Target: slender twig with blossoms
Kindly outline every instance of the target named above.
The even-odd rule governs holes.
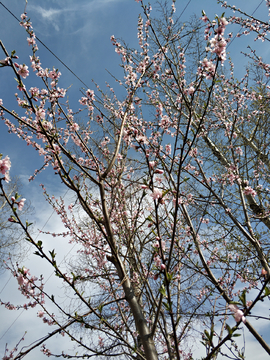
[[[43,280],[30,275],[30,270],[19,265],[11,268],[22,293],[30,301],[24,307],[40,306],[37,315],[46,324],[56,326],[55,330],[27,350],[18,351],[14,359],[19,359],[38,345],[45,355],[71,358],[114,357],[121,359],[192,359],[191,337],[198,332],[205,351],[205,359],[215,359],[228,349],[235,358],[243,357],[233,339],[240,326],[246,328],[269,355],[269,346],[250,321],[254,308],[260,313],[260,301],[269,299],[270,269],[269,265],[270,193],[270,161],[268,157],[269,132],[268,125],[270,89],[268,84],[269,66],[254,52],[246,56],[255,61],[241,80],[235,78],[232,61],[227,61],[227,48],[232,35],[225,35],[232,23],[240,24],[250,35],[255,31],[255,38],[264,40],[269,29],[264,22],[253,18],[225,18],[224,14],[211,21],[204,12],[200,22],[190,28],[179,23],[175,15],[175,3],[163,5],[164,19],[153,20],[150,6],[139,0],[142,10],[138,22],[138,49],[130,49],[112,36],[111,41],[122,61],[123,79],[118,81],[126,94],[120,101],[110,84],[106,93],[99,88],[87,89],[79,101],[79,112],[62,103],[67,91],[60,87],[61,72],[41,67],[34,31],[25,12],[20,19],[28,35],[27,42],[32,48],[31,67],[44,87],[34,86],[27,90],[23,81],[29,74],[28,65],[15,63],[14,54],[9,54],[0,41],[4,55],[3,66],[12,68],[17,80],[16,98],[20,110],[15,113],[0,102],[1,116],[11,132],[18,135],[39,152],[44,161],[43,167],[36,170],[30,180],[51,165],[61,184],[73,192],[75,200],[70,204],[50,196],[42,184],[44,195],[59,216],[66,229],[61,235],[80,246],[79,256],[64,272],[54,251],[45,252],[41,241],[32,239],[30,224],[21,222],[19,213],[26,200],[18,195],[8,198],[2,180],[8,180],[10,161],[8,157],[1,161],[1,190],[12,211],[11,222],[23,229],[37,256],[51,265],[60,281],[66,286],[72,300],[66,309],[58,296],[48,295]],[[54,354],[44,343],[48,338],[62,332],[76,344],[77,353]],[[87,109],[87,118],[80,122],[74,116]],[[19,305],[2,303],[12,311]],[[54,306],[55,312],[48,311],[48,302]],[[203,326],[203,331],[198,330],[198,323]],[[223,0],[223,6],[230,8]]]

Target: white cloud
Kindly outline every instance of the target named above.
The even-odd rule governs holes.
[[[31,10],[32,9],[39,13],[43,18],[47,20],[47,19],[52,20],[52,18],[56,16],[57,15],[61,14],[61,13],[66,10],[59,10],[53,9],[51,8],[47,10],[43,8],[40,6],[31,6]]]
[[[7,342],[8,348],[12,349],[24,334],[27,330],[27,334],[24,341],[20,344],[19,349],[23,346],[29,345],[32,341],[42,337],[54,329],[42,323],[42,319],[37,317],[37,311],[41,309],[38,306],[32,309],[15,311],[7,310],[4,306],[0,306],[0,317],[2,320],[0,326],[0,348],[4,349]],[[45,228],[42,230],[59,233],[65,230],[63,225],[59,216],[52,212],[52,208],[44,201],[41,189],[32,183],[32,194],[31,201],[36,210],[33,219],[36,223],[35,228]],[[48,294],[54,294],[57,299],[63,297],[63,290],[61,280],[55,277],[53,268],[43,259],[33,254],[35,250],[32,246],[31,251],[31,255],[20,264],[30,269],[31,274],[38,277],[42,274],[44,275],[45,287]],[[43,241],[43,248],[47,251],[55,249],[56,258],[61,268],[65,269],[65,258],[70,253],[75,253],[79,246],[68,243],[69,238],[59,238],[39,233],[34,231],[33,239],[38,239]],[[7,271],[1,278],[0,285],[0,297],[3,302],[9,302],[15,305],[23,304],[29,301],[23,296],[20,293],[16,279]],[[70,339],[59,337],[45,343],[58,353],[63,349],[70,347]],[[28,360],[33,360],[40,357],[40,350],[39,348],[27,356]],[[57,313],[57,308],[47,300],[46,307],[52,312]],[[67,203],[69,203],[69,196],[62,193]],[[61,194],[54,194],[58,197]],[[63,304],[64,300],[59,300]],[[3,355],[3,350],[0,355]]]

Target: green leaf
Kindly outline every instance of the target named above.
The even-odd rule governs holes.
[[[41,258],[45,257],[37,251],[32,254],[42,257]]]
[[[148,186],[148,183],[146,179],[144,177],[143,180],[144,185]]]
[[[240,296],[239,294],[239,299],[245,307],[246,305],[246,290],[244,290]]]
[[[243,304],[241,303],[236,301],[232,301],[231,303],[230,301],[230,304],[241,305]]]
[[[170,304],[169,304],[166,302],[162,302],[168,312],[171,312],[171,308]]]
[[[42,248],[42,241],[40,239],[37,243],[37,246],[40,248]]]
[[[50,254],[53,260],[54,260],[54,259],[56,255],[55,251],[54,253],[54,248],[52,251],[49,251]]]
[[[56,269],[55,272],[55,276],[60,277],[58,278],[62,278],[62,276]]]
[[[100,304],[98,307],[98,309],[101,315],[102,311],[104,304]]]
[[[264,294],[265,296],[269,296],[270,294],[270,290],[267,286],[264,290]]]
[[[226,322],[226,326],[225,327],[228,332],[228,333],[231,337],[233,333],[233,331],[227,323]]]
[[[208,331],[206,330],[204,330],[204,333],[207,338],[210,339],[210,335]]]
[[[162,197],[164,197],[169,191],[170,193],[170,189],[168,189],[162,192]]]
[[[162,294],[165,298],[166,296],[166,291],[164,286],[163,283],[159,290],[160,294]]]

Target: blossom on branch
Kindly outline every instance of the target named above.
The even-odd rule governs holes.
[[[154,188],[153,193],[150,195],[152,196],[154,200],[162,199],[162,191],[160,189],[156,188]]]
[[[2,160],[0,160],[0,173],[4,175],[5,176],[4,178],[7,183],[10,181],[9,170],[10,170],[11,164],[10,160],[8,156],[7,156]]]
[[[243,192],[244,192],[245,195],[252,195],[254,198],[257,194],[257,192],[249,186],[245,187]]]
[[[23,198],[19,201],[18,206],[18,210],[22,211],[21,210],[23,209],[24,205],[24,204],[26,200],[27,199]]]
[[[24,78],[25,78],[29,75],[28,66],[27,67],[24,63],[23,65],[19,65],[19,67],[18,74]]]
[[[233,313],[234,315],[234,317],[237,323],[241,321],[244,323],[246,322],[246,320],[244,316],[244,313],[239,309],[237,305],[233,304],[231,304],[230,303],[229,308]]]

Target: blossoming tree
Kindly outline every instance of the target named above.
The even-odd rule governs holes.
[[[15,228],[10,221],[8,221],[10,209],[4,197],[0,197],[0,231],[1,235],[0,248],[0,269],[4,270],[5,266],[5,262],[10,256],[14,259],[22,260],[22,258],[26,255],[27,251],[25,251],[25,244],[21,240],[24,238],[23,233],[20,228]],[[6,180],[7,185],[5,186],[5,190],[10,198],[14,194],[19,193],[21,186],[20,182],[16,178],[11,180],[9,176],[9,169],[11,165],[9,157],[7,155],[4,159],[1,153],[0,156],[0,174],[4,175]],[[30,207],[25,207],[23,212],[30,214]]]
[[[28,43],[32,48],[31,67],[44,86],[27,89],[23,81],[29,74],[28,65],[17,63],[15,53],[9,54],[0,42],[5,55],[2,65],[13,69],[18,85],[18,114],[0,104],[1,116],[10,130],[35,148],[44,159],[44,169],[50,164],[61,181],[75,196],[74,204],[65,204],[64,200],[51,198],[44,185],[44,194],[61,218],[70,239],[81,246],[80,257],[71,270],[63,271],[53,250],[47,253],[41,241],[32,239],[30,224],[21,222],[19,213],[24,201],[6,196],[3,182],[11,163],[2,167],[1,189],[13,212],[11,221],[22,227],[37,256],[50,263],[56,275],[70,291],[73,301],[67,310],[56,297],[48,294],[42,280],[30,275],[30,270],[20,266],[14,269],[21,291],[30,301],[25,307],[39,306],[38,316],[55,328],[38,343],[16,353],[6,354],[6,358],[20,359],[40,344],[45,355],[52,355],[44,341],[59,333],[67,334],[76,344],[76,353],[55,354],[68,358],[113,357],[133,359],[192,359],[189,338],[196,322],[202,324],[201,339],[205,349],[205,359],[215,359],[227,345],[235,358],[243,356],[234,339],[240,326],[244,326],[269,355],[270,348],[251,322],[253,311],[260,312],[261,301],[269,299],[269,247],[268,234],[270,226],[268,142],[269,92],[269,66],[253,49],[248,55],[253,62],[242,79],[236,80],[231,60],[227,72],[222,67],[226,62],[226,51],[231,35],[225,36],[225,28],[240,23],[248,35],[268,41],[269,25],[220,1],[223,7],[238,11],[239,15],[226,19],[223,14],[212,21],[205,13],[195,29],[183,26],[174,18],[175,2],[164,11],[164,22],[151,18],[151,7],[141,3],[142,13],[138,23],[138,50],[130,50],[113,36],[111,40],[122,61],[125,77],[117,82],[125,89],[125,99],[119,100],[112,87],[108,93],[99,89],[87,89],[79,102],[88,112],[88,118],[79,124],[67,101],[63,106],[66,90],[59,87],[60,71],[44,69],[38,56],[34,32],[26,14],[22,15],[21,24],[28,33]],[[47,310],[48,301],[56,307],[54,313]],[[199,49],[196,60],[192,49],[194,43]],[[200,33],[201,24],[205,24],[204,34]],[[235,318],[230,327],[229,317]]]

